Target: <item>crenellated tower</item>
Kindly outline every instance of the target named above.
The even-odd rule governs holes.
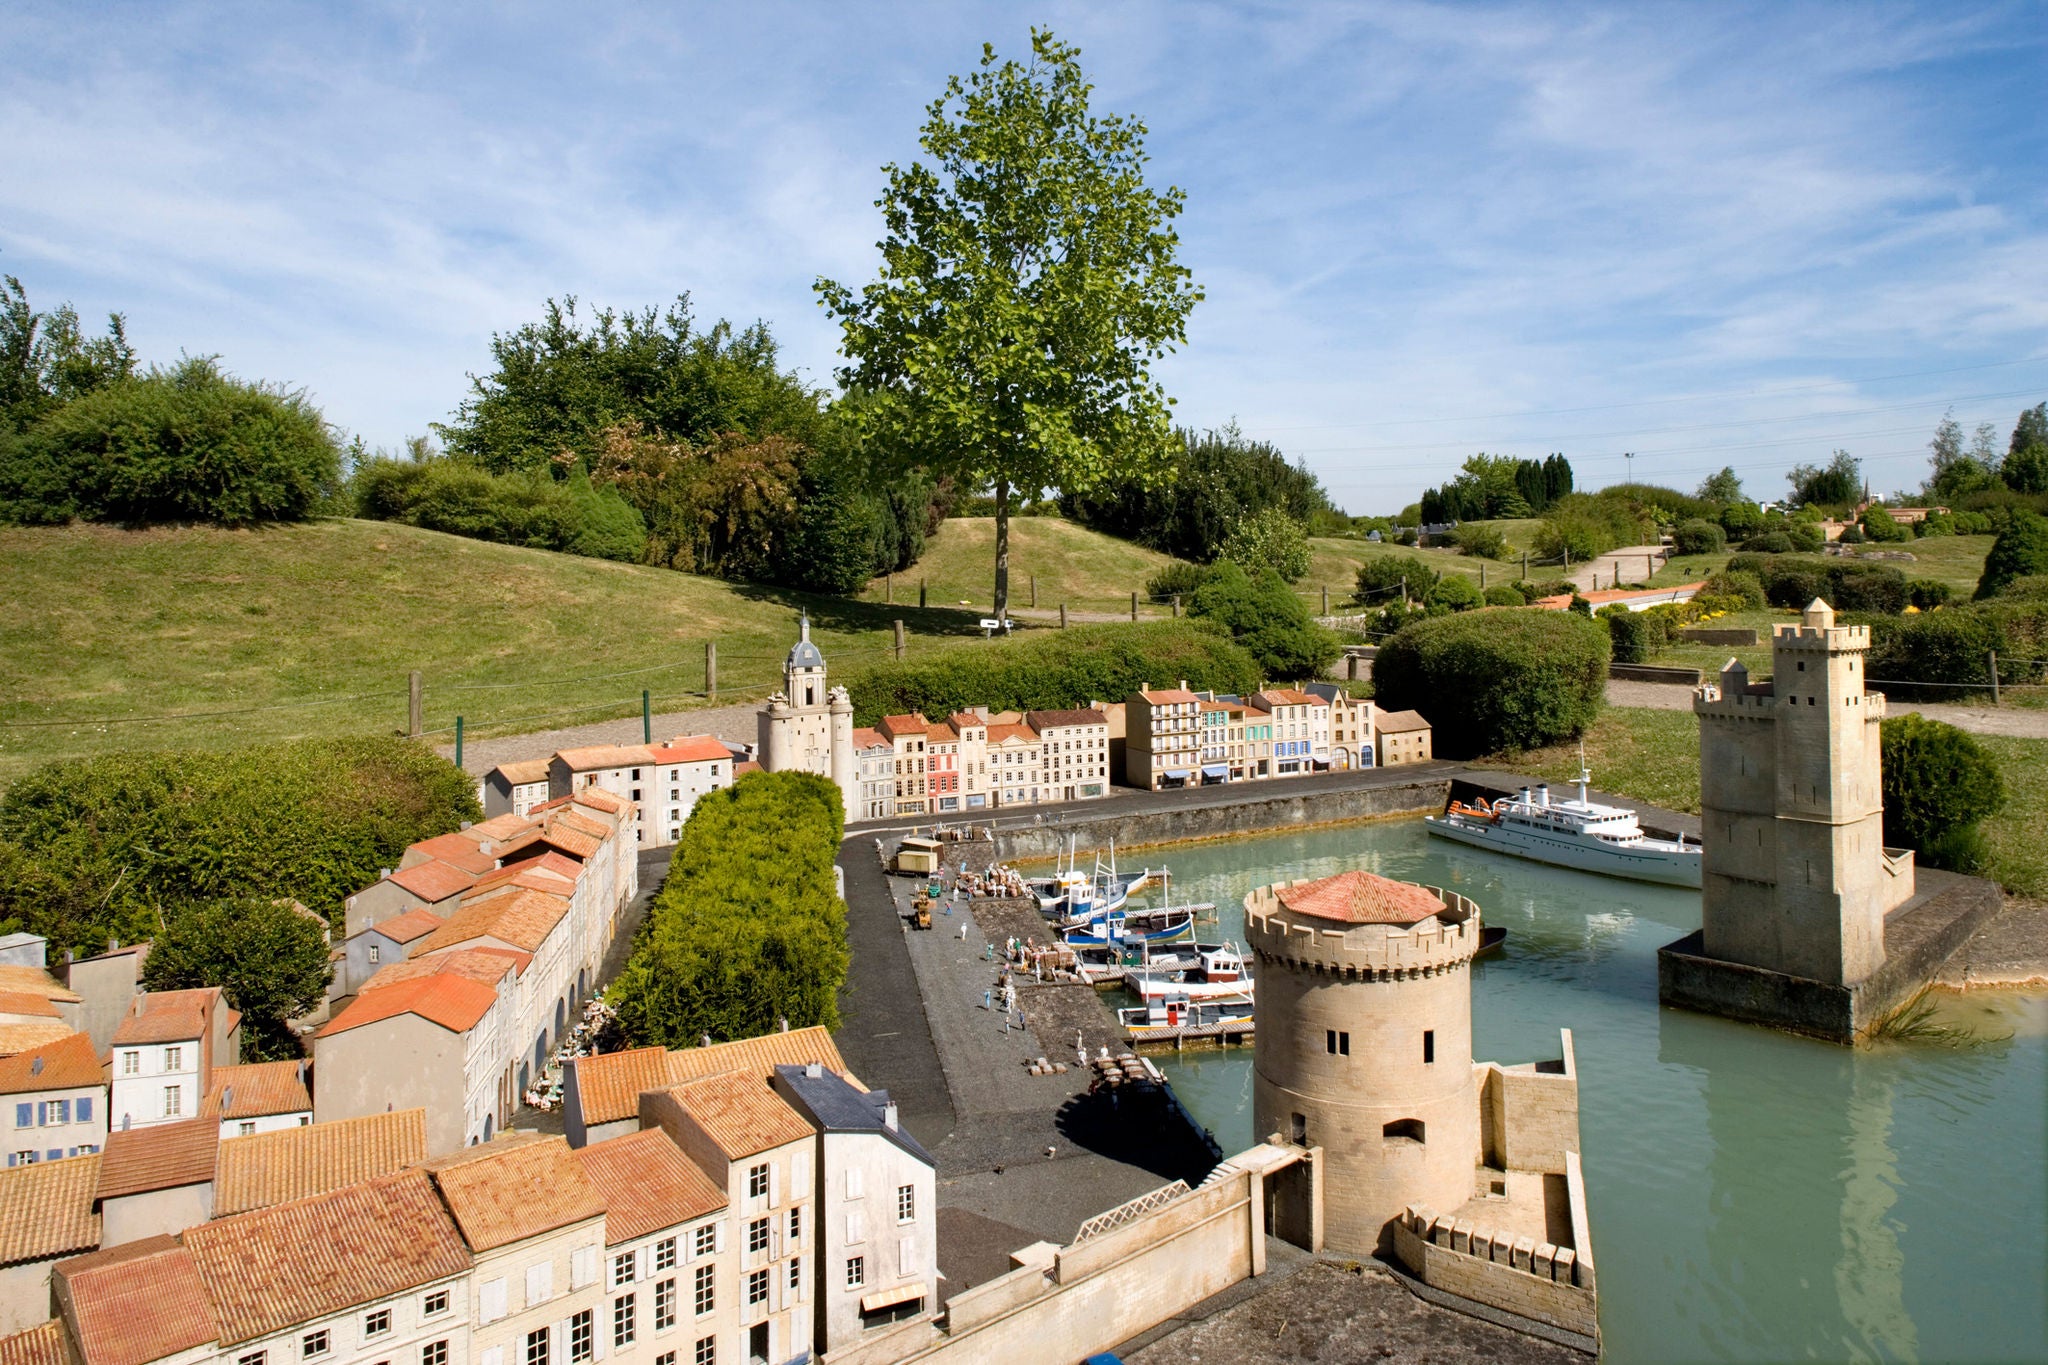
[[[828,688],[826,663],[821,650],[810,638],[807,614],[800,621],[800,637],[785,659],[783,691],[771,696],[757,714],[758,750],[763,767],[769,771],[805,771],[829,778],[840,789],[847,819],[853,819],[856,808],[855,756],[853,749],[852,704],[844,686]]]

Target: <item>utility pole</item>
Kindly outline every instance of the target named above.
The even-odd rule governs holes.
[[[1031,608],[1035,610],[1038,604],[1037,600],[1036,581],[1035,572],[1029,576],[1029,595]]]
[[[649,689],[643,689],[642,695],[643,707],[643,744],[651,744],[652,740],[651,721],[651,697]]]
[[[1135,623],[1138,619],[1138,610],[1139,594],[1135,590],[1130,593],[1130,619]]]
[[[423,676],[420,670],[411,670],[408,675],[408,722],[407,735],[411,738],[419,738],[423,730]]]

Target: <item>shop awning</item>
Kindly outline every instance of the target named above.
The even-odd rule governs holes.
[[[1166,770],[1164,776],[1169,779],[1184,781],[1192,774],[1187,770]]]
[[[1216,778],[1227,778],[1228,770],[1226,766],[1219,765],[1215,766],[1204,766],[1202,772],[1205,777]]]
[[[921,1281],[865,1295],[860,1299],[860,1312],[873,1313],[922,1299],[925,1294],[925,1287]]]

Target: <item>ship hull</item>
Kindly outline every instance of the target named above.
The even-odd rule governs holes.
[[[1697,853],[1654,847],[1596,847],[1538,831],[1466,823],[1437,815],[1424,818],[1431,834],[1481,848],[1565,868],[1634,880],[1697,889],[1702,884],[1702,857]]]

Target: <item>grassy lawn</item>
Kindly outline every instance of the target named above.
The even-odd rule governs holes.
[[[801,607],[811,610],[818,638],[836,665],[858,665],[886,651],[893,617],[918,635],[974,635],[974,613],[815,598],[663,570],[501,546],[385,523],[338,520],[249,532],[196,528],[130,532],[101,527],[0,530],[0,556],[15,596],[0,630],[0,783],[46,759],[145,747],[213,747],[307,735],[400,731],[405,724],[407,670],[423,670],[427,729],[451,727],[460,712],[471,734],[522,730],[636,713],[642,688],[670,710],[702,700],[704,642],[719,645],[721,700],[764,695],[773,688]],[[139,720],[179,712],[242,713],[171,721]]]
[[[1054,609],[1064,600],[1072,609],[1098,612],[1128,609],[1130,591],[1145,592],[1148,578],[1173,560],[1170,556],[1052,517],[1013,517],[1010,522],[1010,582],[1012,607],[1030,606],[1032,576],[1036,577],[1039,609]],[[992,609],[995,561],[993,517],[960,517],[947,520],[928,542],[921,561],[894,579],[895,602],[915,606],[920,581],[925,583],[930,605],[957,607],[964,602],[981,614]],[[887,579],[876,579],[862,593],[862,601],[883,602],[888,591]]]
[[[1697,814],[1699,807],[1698,723],[1690,712],[1608,707],[1589,730],[1583,747],[1597,787],[1656,805]],[[1991,736],[1976,737],[1998,760],[2010,793],[2007,807],[1983,826],[1993,857],[1988,874],[2016,893],[2048,896],[2048,847],[2038,834],[2048,817],[2048,741]],[[1473,766],[1501,768],[1558,782],[1570,780],[1579,769],[1576,743],[1482,760]]]

